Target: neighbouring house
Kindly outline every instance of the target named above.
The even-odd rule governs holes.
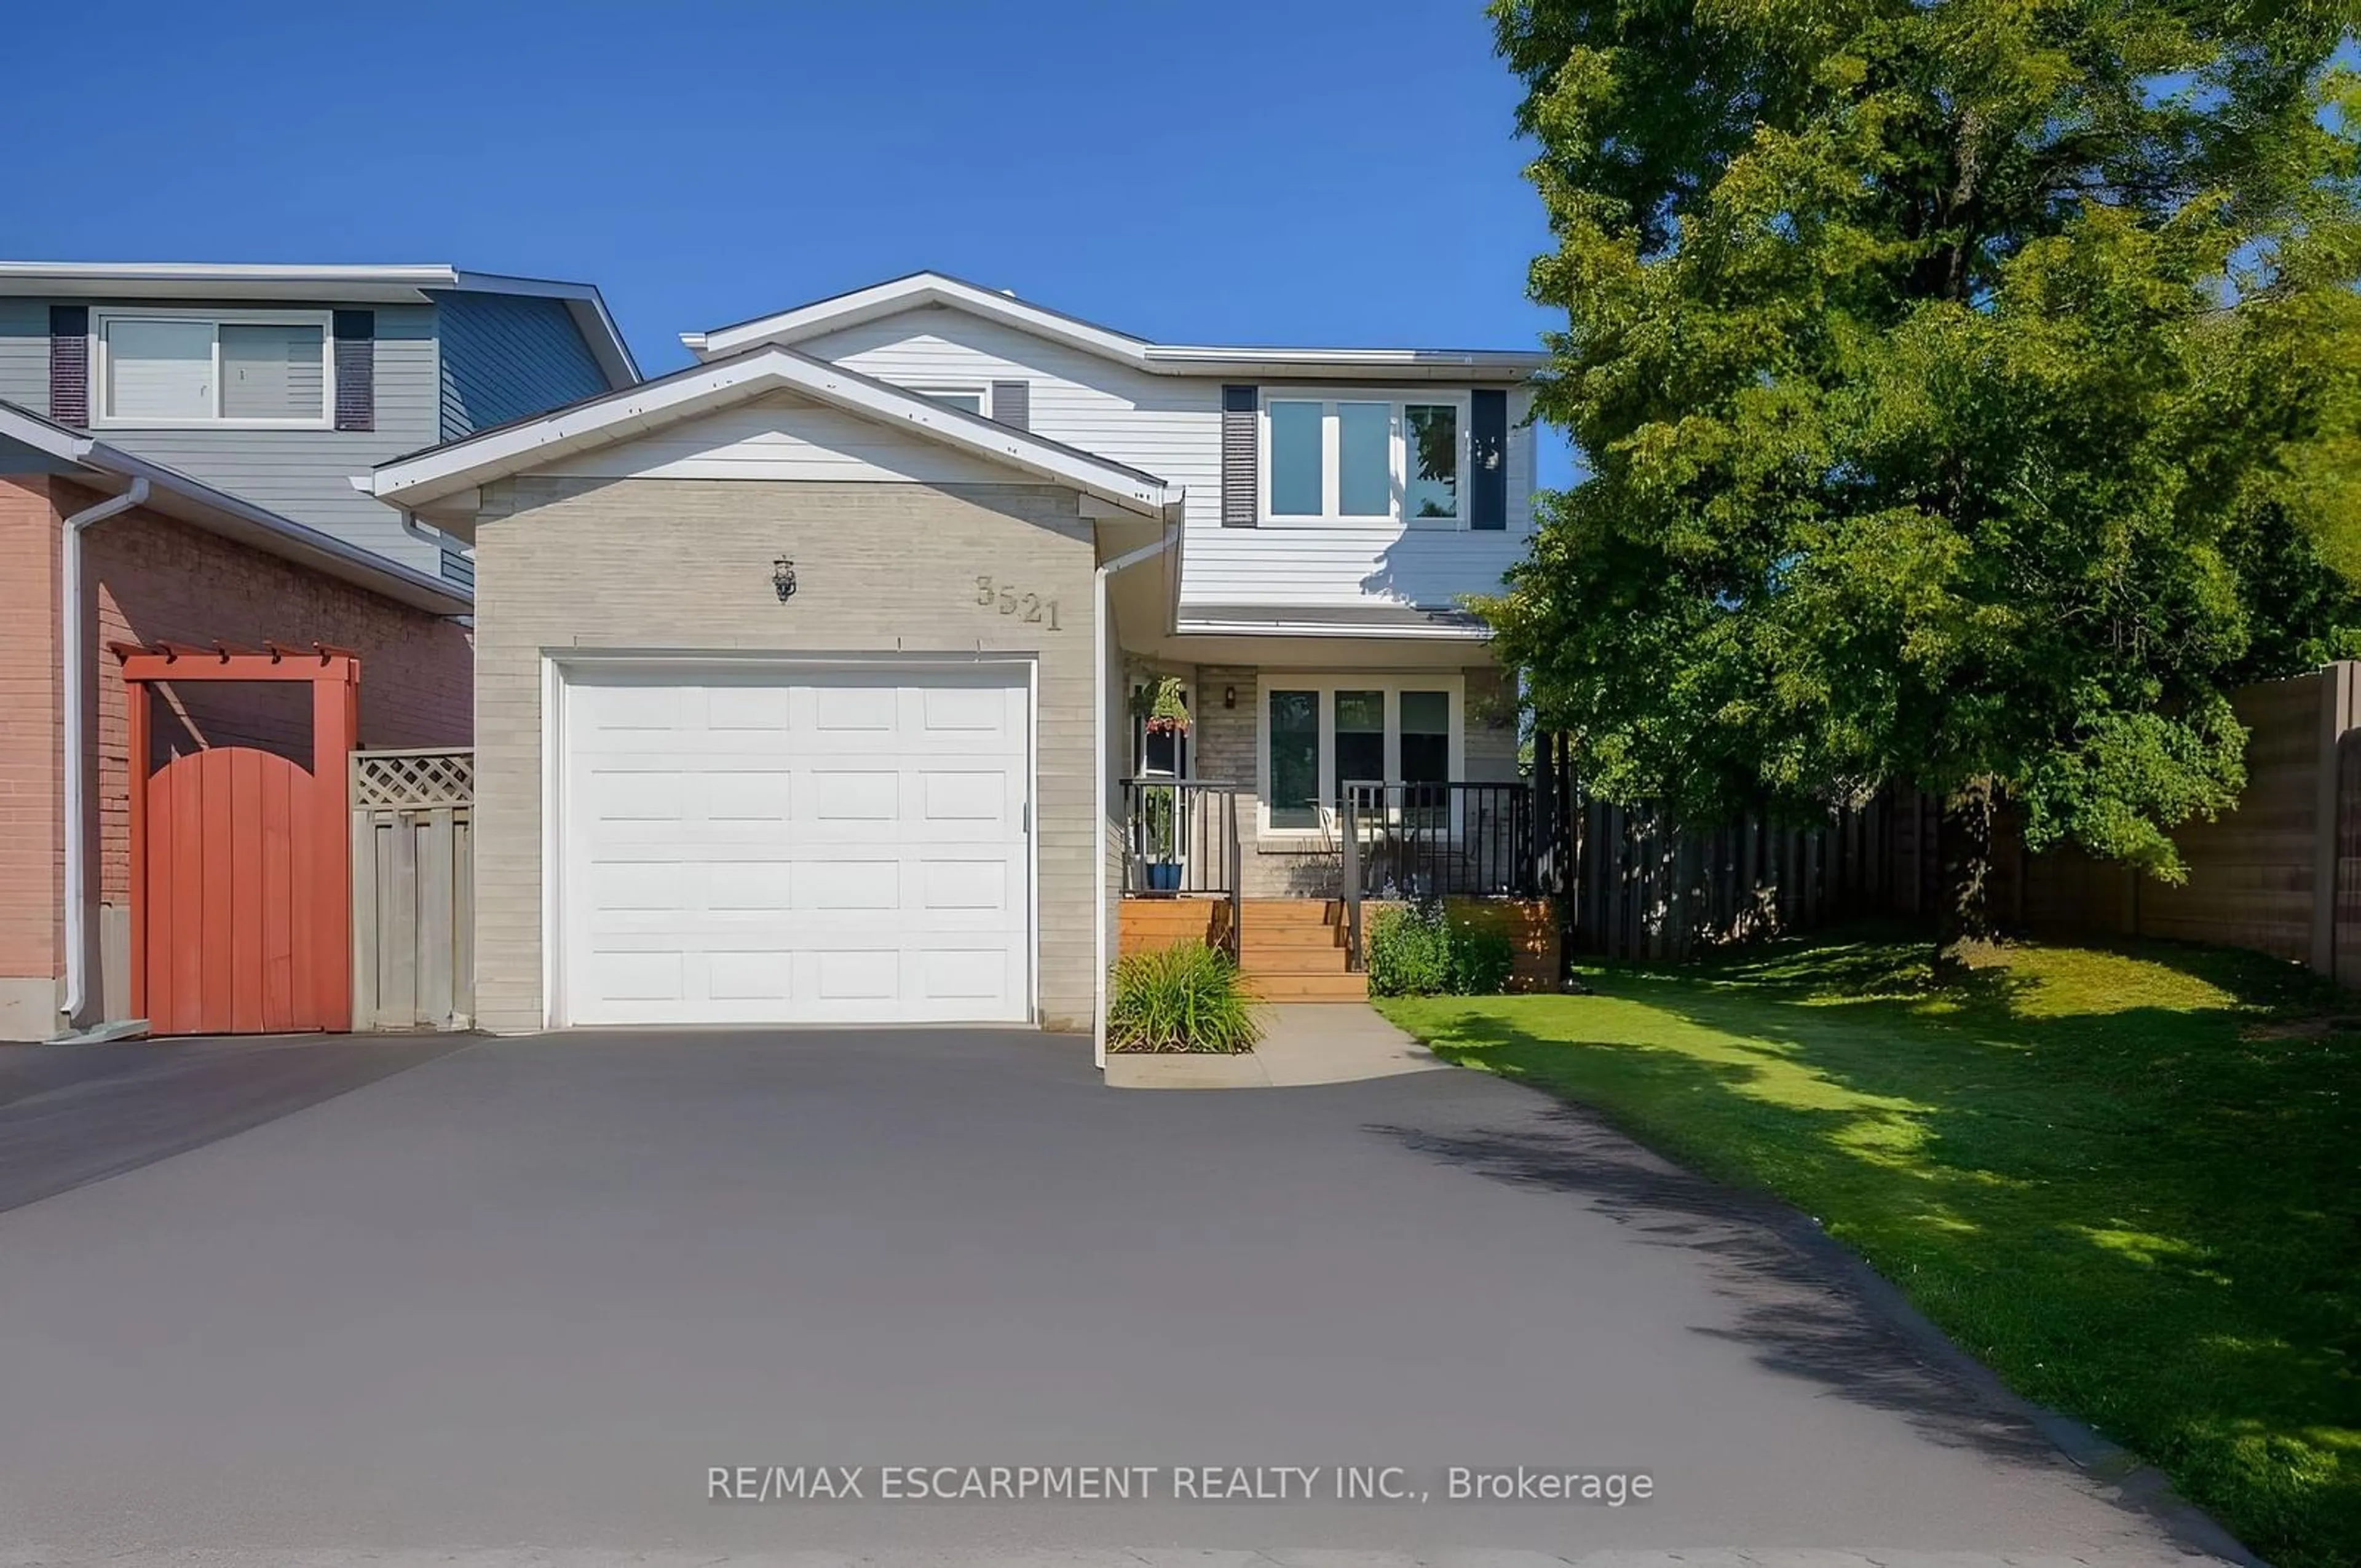
[[[143,978],[185,955],[191,987],[212,987],[236,953],[237,1027],[269,1027],[285,1015],[285,944],[304,908],[270,902],[284,882],[288,794],[260,758],[319,777],[318,724],[306,686],[282,678],[324,647],[358,659],[357,742],[365,747],[466,747],[472,733],[471,566],[459,543],[412,526],[353,488],[352,471],[391,455],[632,383],[634,365],[593,288],[431,268],[8,263],[0,263],[0,611],[8,696],[0,718],[0,1038],[47,1038],[131,1019],[145,927],[133,922],[148,874],[131,853],[132,821],[164,767],[183,756],[219,754],[224,816],[176,884],[182,919],[141,959]],[[133,685],[129,650],[155,650],[184,677]],[[341,761],[323,787],[313,828],[326,834],[344,789]],[[225,681],[227,654],[269,679]],[[130,757],[146,743],[150,778],[131,779]]]
[[[477,273],[445,265],[280,265],[0,261],[0,400],[100,435],[111,444],[412,568],[467,583],[471,565],[454,543],[413,530],[351,487],[352,473],[401,454],[634,383],[638,369],[597,288],[588,284]]]
[[[483,1027],[828,1021],[1100,1024],[1115,950],[1160,934],[1229,942],[1269,996],[1358,995],[1352,929],[1362,898],[1532,892],[1535,806],[1520,771],[1513,694],[1461,596],[1494,589],[1528,543],[1534,457],[1527,411],[1537,352],[1177,345],[1151,342],[930,272],[684,338],[699,363],[685,370],[378,466],[368,485],[404,516],[472,543],[477,565],[476,1014]]]
[[[358,740],[367,746],[464,745],[470,731],[470,646],[461,618],[473,609],[467,587],[377,554],[33,412],[0,401],[0,1039],[41,1039],[132,1015],[130,700],[115,649],[132,645],[194,650],[283,648],[301,657],[321,642],[357,654],[365,673]],[[301,689],[276,685],[190,684],[157,694],[149,718],[157,760],[202,748],[236,747],[310,762],[311,714]]]

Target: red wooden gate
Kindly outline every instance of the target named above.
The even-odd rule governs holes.
[[[357,743],[357,659],[333,648],[244,650],[115,646],[128,687],[133,1009],[157,1035],[347,1030],[351,1017],[349,850],[346,756]],[[149,685],[196,681],[308,682],[311,685],[312,767],[257,747],[207,746],[149,770]]]

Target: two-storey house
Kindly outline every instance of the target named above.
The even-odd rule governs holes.
[[[132,1025],[139,978],[222,943],[252,951],[246,973],[284,979],[305,938],[297,924],[260,913],[264,887],[299,878],[283,834],[247,812],[271,798],[250,768],[258,753],[317,778],[319,720],[292,684],[215,678],[133,685],[127,649],[167,659],[249,650],[268,671],[308,650],[333,649],[357,659],[357,742],[372,747],[466,746],[472,727],[471,568],[462,543],[412,527],[351,486],[352,472],[397,454],[632,383],[633,362],[593,288],[431,268],[0,262],[0,1038],[38,1038]],[[241,781],[221,800],[223,833],[171,884],[187,905],[167,942],[137,913],[162,896],[132,851],[137,811],[180,777],[165,762],[207,757]],[[288,1027],[287,988],[276,981],[223,1000],[240,1028]],[[148,777],[132,777],[134,723],[150,739]],[[318,788],[342,800],[342,764]]]
[[[485,1025],[820,1020],[1103,1021],[1106,969],[1126,925],[1237,943],[1273,996],[1356,993],[1336,908],[1353,895],[1516,892],[1530,884],[1532,829],[1511,695],[1461,596],[1495,589],[1530,535],[1532,352],[1181,345],[1154,343],[929,272],[687,337],[691,369],[378,467],[369,485],[407,516],[473,540],[478,566],[478,1006]]]

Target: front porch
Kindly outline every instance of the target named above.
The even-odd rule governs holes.
[[[1554,989],[1558,939],[1539,881],[1552,833],[1532,784],[1453,781],[1427,785],[1350,780],[1333,802],[1315,806],[1312,834],[1269,834],[1270,811],[1251,789],[1231,782],[1149,776],[1124,780],[1118,951],[1127,953],[1193,939],[1227,949],[1268,1001],[1345,1001],[1367,996],[1364,938],[1367,917],[1377,906],[1430,899],[1484,906],[1481,917],[1499,924],[1516,949],[1518,989]]]
[[[1202,939],[1232,953],[1267,1000],[1345,1000],[1366,996],[1363,934],[1375,905],[1434,898],[1481,902],[1510,927],[1526,983],[1555,988],[1555,933],[1540,901],[1540,868],[1554,837],[1521,761],[1515,689],[1471,620],[1441,615],[1317,634],[1166,635],[1120,640],[1126,726],[1109,747],[1120,952]]]

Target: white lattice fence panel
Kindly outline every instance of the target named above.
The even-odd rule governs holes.
[[[355,807],[413,808],[472,805],[474,765],[473,750],[458,750],[355,751],[352,755],[352,803]]]

